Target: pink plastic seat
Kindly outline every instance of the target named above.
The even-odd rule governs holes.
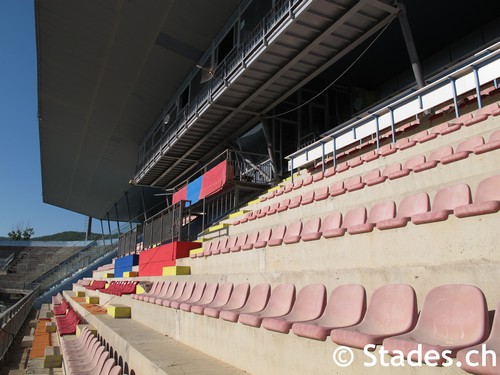
[[[260,247],[269,246],[276,246],[281,245],[282,242],[286,232],[286,225],[278,225],[280,226],[273,228],[271,236],[267,242],[266,245]],[[256,243],[255,247],[258,248],[261,244],[257,243]]]
[[[266,214],[268,216],[274,215],[277,211],[280,206],[281,203],[279,202],[272,204]]]
[[[229,248],[229,251],[232,252],[236,252],[240,251],[242,246],[246,243],[248,238],[248,234],[240,234],[235,244]]]
[[[490,136],[488,140],[488,142],[483,145],[479,145],[474,148],[473,152],[476,154],[480,154],[498,149],[500,148],[500,130],[495,130]]]
[[[109,374],[111,370],[115,365],[115,361],[114,358],[108,358],[105,362],[100,372],[99,371],[99,375],[109,375]]]
[[[396,145],[392,143],[388,144],[387,144],[380,147],[379,152],[380,155],[385,157],[386,156],[396,153],[397,151]]]
[[[322,171],[318,172],[317,172],[312,176],[313,178],[313,183],[316,182],[321,181],[324,177],[324,175]]]
[[[261,211],[255,214],[254,213],[254,217],[258,218],[262,218],[262,217],[266,216],[271,208],[271,206],[267,205],[269,206],[265,206],[259,210]],[[279,203],[278,204],[279,206]]]
[[[488,214],[498,212],[500,209],[500,175],[496,175],[482,180],[478,185],[473,203],[466,205],[456,207],[454,211],[455,215],[460,218],[478,215]]]
[[[327,178],[332,176],[336,174],[336,172],[335,167],[331,167],[327,169],[326,169],[324,174],[324,178]]]
[[[344,218],[342,225],[338,228],[334,228],[330,229],[329,234],[328,232],[329,237],[324,237],[326,238],[343,236],[349,227],[358,225],[366,223],[366,208],[363,206],[348,211]],[[325,232],[323,232],[323,236],[325,236]]]
[[[383,220],[379,221],[376,225],[378,229],[383,230],[395,228],[404,227],[413,216],[419,214],[427,212],[430,210],[430,206],[429,197],[427,193],[423,192],[407,197],[401,201],[398,207],[397,214],[395,218]]]
[[[260,214],[262,210],[260,209],[256,209],[249,214],[247,218],[247,221],[253,221],[257,219],[257,215],[259,215]],[[242,222],[243,224],[243,219]]]
[[[330,335],[331,339],[337,344],[362,349],[368,344],[377,345],[382,344],[383,340],[388,337],[405,333],[411,331],[415,326],[417,319],[417,308],[416,295],[414,290],[410,285],[402,284],[389,284],[378,288],[374,291],[363,319],[360,323],[350,327],[333,329]]]
[[[420,119],[416,119],[416,120],[411,121],[399,126],[395,129],[397,133],[398,132],[401,132],[408,131],[420,125]]]
[[[223,247],[220,251],[220,253],[226,254],[224,253],[229,253],[231,248],[235,246],[237,241],[238,241],[238,236],[236,235],[232,235],[234,236],[230,236],[224,248]]]
[[[366,293],[363,286],[356,284],[347,284],[336,287],[330,295],[322,317],[304,322],[297,322],[292,325],[292,331],[296,335],[322,341],[325,341],[327,337],[334,328],[339,328],[351,326],[360,322],[364,315],[366,308]]]
[[[163,284],[163,282],[155,281],[151,286],[151,287],[148,292],[141,294],[133,294],[131,295],[133,299],[136,299],[141,301],[145,298],[144,297],[148,296],[148,297],[153,295],[158,291],[159,291],[161,287]]]
[[[286,283],[288,284],[281,284],[275,287],[265,308],[261,311],[249,313],[241,313],[239,316],[238,321],[243,324],[256,327],[260,327],[263,319],[270,317],[277,317],[285,315],[289,313],[295,300],[295,286],[292,284]]]
[[[283,192],[278,195],[280,195],[288,193],[292,191],[294,187],[294,184],[290,182],[291,183],[288,183],[283,187],[277,190],[277,191],[281,190]],[[276,192],[275,195],[276,197]]]
[[[230,297],[233,290],[233,283],[223,283],[218,289],[212,301],[207,303],[201,303],[202,301],[200,299],[200,303],[196,303],[191,306],[191,312],[201,315],[203,315],[205,308],[210,307],[219,307],[225,305],[228,301]]]
[[[384,170],[384,174],[388,172],[387,177],[392,180],[406,176],[412,171],[415,166],[425,163],[426,159],[424,155],[418,155],[411,158],[406,161],[402,168],[400,163],[393,165],[395,171]],[[398,167],[399,164],[399,169]]]
[[[173,286],[174,282],[168,282],[168,281],[163,284],[162,288],[157,292],[159,293],[149,296],[145,296],[143,300],[145,302],[151,303],[154,304],[157,298],[161,297],[160,298],[165,296]]]
[[[170,306],[170,307],[175,309],[179,309],[182,303],[191,304],[199,302],[203,295],[206,287],[206,283],[204,282],[196,282],[195,285],[194,289],[191,294],[189,298],[183,300],[183,297],[179,298],[179,300],[173,301],[171,301]]]
[[[314,191],[314,200],[317,201],[321,201],[327,199],[329,196],[329,190],[328,186],[324,186],[324,187],[319,188]]]
[[[410,140],[410,138],[403,138],[396,141],[395,147],[399,150],[404,150],[414,146],[417,142],[413,140]]]
[[[476,124],[485,120],[490,116],[494,115],[495,111],[498,111],[499,107],[499,103],[493,103],[491,104],[486,106],[480,109],[474,114],[472,115],[473,117],[464,121],[464,125],[466,126],[470,126]]]
[[[350,168],[353,168],[363,164],[364,162],[364,160],[359,156],[357,156],[348,161],[347,163]]]
[[[211,250],[211,254],[214,255],[219,255],[222,249],[224,249],[227,245],[228,241],[228,237],[226,237],[224,238],[219,240],[218,244],[216,247],[212,246]]]
[[[372,186],[383,182],[386,180],[387,176],[382,176],[380,170],[377,168],[366,173],[363,177],[363,182],[368,186]]]
[[[347,191],[345,187],[344,189],[344,181],[339,181],[330,186],[329,190],[330,194],[332,197],[344,194]]]
[[[438,286],[430,291],[426,296],[415,328],[410,332],[400,335],[387,338],[383,341],[384,349],[388,350],[391,356],[402,352],[407,359],[410,351],[416,350],[421,344],[423,357],[430,351],[439,353],[439,358],[433,358],[428,362],[440,365],[447,359],[442,357],[443,350],[450,351],[449,357],[455,357],[458,350],[483,342],[487,338],[489,328],[488,311],[485,298],[481,290],[475,286],[454,284]],[[412,356],[412,360],[418,360],[416,356]]]
[[[482,136],[477,136],[465,140],[460,143],[453,154],[441,158],[441,164],[447,164],[461,160],[467,158],[474,150],[477,147],[484,145],[484,140]]]
[[[310,204],[313,202],[314,202],[315,195],[315,191],[309,191],[302,195],[301,204],[301,205],[305,205]]]
[[[313,176],[311,175],[307,175],[302,181],[302,187],[307,186],[311,184],[312,184],[313,180]]]
[[[330,214],[323,219],[322,226],[322,234],[323,238],[330,238],[338,236],[338,232],[342,225],[342,214],[339,212],[335,212],[337,213]]]
[[[298,195],[291,198],[290,203],[288,206],[288,209],[292,209],[297,207],[301,205],[302,197],[302,195]]]
[[[280,202],[279,201],[278,209],[277,207],[276,212],[282,212],[286,211],[289,207],[289,205],[291,201],[290,199],[286,199]]]
[[[245,304],[249,295],[250,287],[250,283],[242,283],[235,286],[226,304],[216,307],[217,306],[206,307],[204,311],[204,315],[214,318],[219,318],[220,312],[224,310],[229,310],[238,309],[242,308]]]
[[[360,176],[355,176],[350,178],[346,181],[345,186],[346,190],[350,192],[362,189],[363,187],[364,189],[365,184],[362,180],[362,177]]]
[[[396,206],[394,201],[385,201],[387,202],[382,202],[375,205],[371,209],[366,223],[363,223],[351,226],[347,229],[349,234],[358,234],[362,233],[371,232],[373,229],[380,221],[392,219],[396,216]]]
[[[222,310],[219,315],[221,319],[233,322],[237,322],[240,314],[245,313],[254,313],[262,311],[266,306],[268,302],[271,293],[271,289],[270,285],[266,283],[256,285],[251,289],[246,302],[244,306],[240,308],[226,309]]]
[[[429,129],[429,136],[431,136],[431,134],[444,135],[442,136],[449,134],[458,130],[462,127],[462,123],[446,122],[440,124],[433,127],[433,128]]]
[[[378,150],[371,150],[363,155],[362,157],[365,162],[369,162],[375,160],[379,158],[380,154]]]
[[[413,172],[417,173],[426,170],[431,169],[437,166],[441,162],[442,158],[453,155],[453,148],[450,146],[444,146],[432,152],[429,156],[428,160],[426,162],[413,166]]]
[[[293,323],[311,320],[319,318],[323,312],[326,304],[326,289],[324,285],[320,284],[314,284],[303,287],[298,293],[297,297],[291,310],[288,314],[278,317],[272,317],[264,318],[261,325],[266,329],[283,333],[288,333],[293,324]]]
[[[171,307],[173,301],[179,302],[183,302],[189,299],[192,295],[194,290],[195,284],[195,282],[186,282],[181,294],[179,294],[176,290],[176,294],[171,297],[171,298],[167,300],[163,300],[162,305],[162,306],[167,307]]]
[[[166,293],[168,294],[164,297],[160,297],[156,298],[155,303],[157,305],[163,305],[163,302],[170,299],[177,300],[182,294],[185,288],[186,284],[186,282],[176,282],[177,285],[174,290],[172,294]]]
[[[456,359],[462,363],[462,369],[470,373],[484,375],[494,375],[498,374],[498,360],[500,357],[500,302],[497,306],[490,334],[488,338],[484,343],[462,349],[456,354]],[[495,358],[495,362],[495,366],[492,359]],[[473,363],[478,365],[476,366],[472,366]],[[493,353],[496,355],[488,354],[486,353]]]
[[[258,237],[253,246],[253,248],[262,248],[266,246],[272,234],[272,229],[270,228],[266,228],[260,231],[259,232]],[[243,250],[245,250],[245,247],[242,247]]]
[[[293,184],[293,190],[295,190],[300,189],[303,185],[303,180],[296,180]]]
[[[424,143],[430,140],[434,139],[439,135],[436,133],[434,133],[428,130],[424,130],[416,134],[412,137],[412,141],[415,141],[419,143]]]
[[[257,231],[249,233],[247,239],[243,245],[241,245],[241,250],[245,251],[253,249],[255,243],[257,242],[259,234],[261,234]]]
[[[318,216],[317,218],[312,218],[310,219],[305,222],[302,230],[301,237],[302,241],[307,241],[318,240],[321,236],[321,220]]]
[[[300,241],[303,225],[301,221],[300,221],[289,224],[286,228],[286,231],[284,235],[281,239],[271,240],[268,242],[268,246],[277,246],[283,244],[281,243],[287,244],[291,244],[296,243]]]
[[[421,224],[446,220],[456,207],[470,204],[472,201],[470,189],[467,184],[458,184],[443,188],[437,192],[434,198],[431,211],[414,215],[412,217],[412,222],[415,224]]]
[[[339,164],[337,164],[336,169],[336,173],[341,173],[349,169],[349,166],[347,162],[343,162]]]
[[[191,312],[192,306],[197,305],[205,305],[210,303],[213,301],[218,289],[218,283],[208,283],[205,287],[202,294],[201,298],[196,301],[193,300],[194,294],[190,300],[184,302],[179,305],[179,309],[184,310],[182,311]]]
[[[115,365],[111,370],[109,373],[109,375],[118,375],[122,374],[122,370],[121,366],[117,365]],[[102,375],[104,375],[103,373]]]

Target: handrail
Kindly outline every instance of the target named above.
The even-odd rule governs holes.
[[[39,290],[37,287],[16,303],[16,304],[0,314],[0,360],[3,360],[6,353],[13,341],[23,323],[31,310],[35,298],[38,294]]]
[[[186,129],[195,122],[197,116],[207,108],[211,102],[217,98],[228,85],[229,78],[238,68],[242,66],[246,58],[250,57],[255,51],[255,47],[260,44],[264,45],[267,34],[274,32],[277,26],[288,18],[301,3],[305,3],[310,0],[288,0],[274,6],[270,11],[245,39],[233,48],[233,51],[229,53],[216,69],[213,77],[196,97],[178,113],[177,117],[169,127],[162,133],[161,140],[153,145],[149,150],[144,150],[142,157],[140,154],[136,170],[135,181],[139,180],[146,174],[148,169],[154,165],[168,147],[179,138]],[[154,124],[141,143],[140,150],[156,132],[164,117],[160,117]],[[161,113],[169,113],[169,109]]]
[[[394,119],[394,112],[403,109],[406,105],[410,109],[406,112],[406,118],[419,114],[428,109],[441,104],[453,98],[455,102],[455,110],[458,118],[458,106],[456,102],[457,92],[456,82],[473,73],[478,75],[478,70],[491,64],[497,63],[500,57],[500,41],[448,70],[448,74],[434,80],[426,86],[417,90],[413,89],[411,93],[405,92],[397,96],[381,103],[330,131],[323,134],[321,139],[285,157],[290,163],[289,168],[292,172],[294,168],[325,155],[325,152],[321,152],[325,146],[333,141],[333,150],[328,149],[327,154],[359,141],[362,137],[355,135],[365,126],[371,126],[370,130],[364,129],[363,136],[374,134],[378,137],[379,131],[390,127],[403,118],[399,119]],[[448,93],[439,99],[424,101],[425,96],[442,89],[448,86],[452,87]],[[353,133],[353,140],[349,143],[335,146],[335,140],[349,133]],[[298,164],[293,160],[316,151],[317,157],[305,160]],[[475,77],[475,87],[478,91],[480,83],[478,77]],[[383,125],[379,122],[383,116],[387,116]]]

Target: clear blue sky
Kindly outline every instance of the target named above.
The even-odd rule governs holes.
[[[70,230],[85,231],[86,217],[76,213],[49,205],[42,202],[41,171],[37,114],[37,77],[34,6],[33,0],[0,0],[0,164],[1,168],[0,187],[0,237],[5,236],[14,226],[28,224],[35,229],[35,237]],[[99,222],[94,222],[93,232],[100,232]]]

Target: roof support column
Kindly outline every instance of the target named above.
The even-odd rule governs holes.
[[[277,171],[278,171],[275,157],[275,153],[273,141],[271,135],[271,130],[270,132],[271,126],[270,121],[272,121],[268,119],[262,119],[262,123],[268,152],[271,162],[273,173],[273,180],[277,181],[276,180],[278,175]]]
[[[403,0],[397,0],[397,3],[400,10],[399,11],[398,16],[407,49],[414,74],[418,88],[421,88],[425,86],[420,62],[416,48],[413,38],[412,32],[408,21],[405,4],[404,4]]]
[[[88,218],[86,234],[85,239],[85,241],[88,241],[90,237],[91,239],[92,224],[92,218],[90,215]]]

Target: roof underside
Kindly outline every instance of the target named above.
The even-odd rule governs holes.
[[[319,73],[326,78],[346,63],[335,64],[338,58],[352,49],[352,41],[381,29],[393,12],[388,1],[314,0],[309,10],[292,22],[291,27],[254,62],[227,88],[184,134],[182,142],[173,142],[166,147],[157,166],[146,169],[142,175],[136,175],[136,165],[139,145],[168,102],[240,4],[241,0],[115,0],[111,1],[89,0],[35,0],[38,65],[39,121],[43,196],[44,202],[100,219],[117,212],[120,219],[132,218],[165,198],[129,185],[130,180],[158,187],[172,186],[224,141],[251,124],[294,90]],[[491,0],[480,6],[463,0],[443,0],[436,2],[417,0],[406,0],[410,22],[421,59],[428,56],[498,16],[493,11],[496,3]],[[398,23],[393,22],[387,33],[389,40],[365,54],[366,65],[359,64],[343,78],[375,85],[409,66],[407,51],[404,47],[393,48],[394,42],[402,39]],[[390,64],[398,62],[398,71]],[[379,59],[387,54],[391,59]]]
[[[35,1],[38,59],[39,121],[42,173],[43,201],[47,203],[97,218],[104,218],[113,205],[130,188],[128,183],[134,174],[139,142],[183,80],[208,48],[219,31],[238,7],[239,0],[104,1],[54,0],[50,1]]]

